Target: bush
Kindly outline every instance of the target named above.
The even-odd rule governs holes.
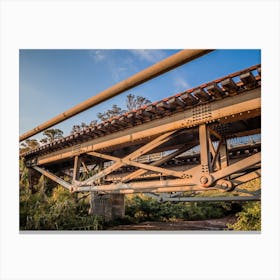
[[[240,212],[236,214],[237,218],[238,218],[236,223],[232,224],[228,224],[228,229],[247,231],[260,231],[261,229],[261,203],[259,202],[248,202],[243,206],[243,210]]]
[[[179,219],[190,220],[201,220],[215,218],[220,218],[225,216],[230,213],[231,209],[231,202],[190,202],[186,203],[182,202],[175,203],[169,202],[165,202],[161,203],[154,199],[150,197],[143,195],[138,195],[134,196],[129,196],[126,200],[126,219],[131,221],[135,223],[148,220],[153,221],[167,221]]]
[[[53,188],[50,195],[46,194],[43,179],[40,179],[39,183],[36,187],[37,192],[33,194],[31,192],[27,187],[22,187],[20,190],[20,229],[25,230],[99,230],[103,228],[102,220],[98,217],[88,215],[88,205],[82,200],[77,200],[77,194],[72,194],[67,190],[60,186]]]

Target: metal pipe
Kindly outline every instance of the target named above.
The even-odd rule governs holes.
[[[229,202],[238,201],[260,201],[262,197],[258,196],[231,196],[227,197],[223,196],[225,197],[186,197],[168,198],[163,198],[162,200],[163,202],[167,201],[176,202],[214,202],[231,201]]]
[[[77,188],[78,191],[95,191],[108,192],[115,191],[132,189],[133,190],[138,189],[142,189],[142,190],[146,189],[165,188],[174,187],[189,186],[190,188],[194,187],[198,187],[189,179],[172,179],[174,180],[152,181],[141,182],[125,183],[119,183],[107,185],[91,185],[87,186],[83,181]],[[203,188],[199,188],[202,189],[203,191]]]
[[[208,53],[214,50],[183,50],[141,71],[127,79],[122,81],[103,91],[93,96],[79,104],[43,123],[29,131],[25,133],[20,136],[19,141],[22,141],[50,127],[70,118],[71,117],[86,110],[123,92],[141,84],[160,75],[184,64]]]

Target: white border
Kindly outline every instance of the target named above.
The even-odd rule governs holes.
[[[171,279],[279,279],[279,190],[277,182],[279,165],[279,1],[273,1],[88,1],[1,1],[1,166],[0,170],[1,174],[1,263],[1,279]],[[18,120],[18,49],[26,48],[148,48],[262,48],[262,91],[262,164],[263,200],[262,205],[263,229],[261,234],[170,234],[130,234],[18,234],[18,178],[17,174]]]

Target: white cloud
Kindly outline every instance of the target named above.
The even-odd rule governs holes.
[[[182,90],[186,90],[190,88],[190,86],[188,82],[180,76],[176,76],[174,79],[174,84],[176,88],[176,90],[180,91]]]
[[[94,60],[98,62],[99,61],[101,61],[105,59],[106,58],[105,51],[101,50],[90,50],[89,53],[90,57],[94,59]]]
[[[108,72],[110,73],[112,78],[114,82],[118,82],[130,76],[135,73],[136,73],[140,70],[135,62],[135,58],[153,63],[157,62],[161,60],[167,56],[165,52],[161,50],[140,50],[136,49],[134,50],[129,50],[128,54],[124,56],[124,55],[119,56],[117,52],[113,51],[101,50],[89,50],[89,55],[92,60],[96,63],[101,63],[108,68]]]
[[[139,70],[135,64],[134,63],[133,59],[130,57],[123,57],[120,59],[116,59],[116,57],[112,57],[108,62],[109,70],[115,82],[118,82],[122,80],[127,78],[133,74],[139,71]]]
[[[131,53],[136,56],[142,60],[146,60],[146,61],[154,63],[159,61],[163,59],[166,55],[164,51],[160,50],[142,50],[139,49],[135,50],[131,50]]]

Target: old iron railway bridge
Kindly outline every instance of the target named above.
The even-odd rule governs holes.
[[[151,193],[155,195],[160,194],[162,199],[188,201],[192,200],[181,195],[186,191],[206,191],[215,189],[224,192],[234,191],[247,192],[238,188],[238,185],[261,176],[261,143],[253,143],[232,148],[228,144],[228,140],[238,137],[261,134],[261,65],[256,65],[251,67],[153,103],[149,105],[113,118],[77,133],[55,141],[24,154],[23,156],[32,176],[37,173],[42,174],[72,192],[90,192],[92,196],[91,212],[105,216],[109,219],[124,215],[124,195],[132,193]],[[260,196],[250,193],[250,196],[215,198],[226,200],[259,200]],[[198,146],[198,153],[194,154],[188,152]],[[66,173],[72,180],[63,180]]]

